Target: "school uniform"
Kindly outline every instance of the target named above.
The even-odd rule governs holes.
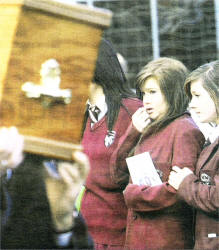
[[[195,174],[192,174],[186,177],[180,185],[177,193],[180,199],[184,200],[190,205],[196,209],[196,216],[195,239],[195,249],[206,249],[213,250],[219,249],[219,137],[217,137],[212,143],[204,148],[198,160],[196,169]]]
[[[104,247],[106,245],[120,249],[123,247],[125,240],[126,221],[127,213],[127,208],[125,204],[122,192],[123,190],[120,185],[114,183],[111,177],[109,164],[110,158],[118,143],[119,139],[125,132],[131,121],[131,116],[138,108],[142,106],[142,102],[135,98],[124,98],[122,102],[117,120],[112,131],[108,131],[107,124],[107,111],[106,106],[102,105],[102,112],[100,112],[98,121],[92,122],[91,117],[88,118],[82,141],[84,152],[88,155],[90,162],[90,170],[85,184],[86,188],[82,201],[81,212],[87,224],[89,233],[90,233],[95,243],[96,248]]]
[[[136,147],[133,154],[136,155],[145,152],[149,152],[158,173],[163,183],[152,187],[144,185],[140,186],[139,185],[129,184],[124,191],[124,196],[128,211],[126,238],[125,249],[149,250],[156,249],[191,249],[193,245],[192,223],[193,217],[193,211],[186,203],[177,199],[176,191],[167,183],[168,177],[171,170],[172,166],[176,165],[180,167],[188,167],[194,171],[197,160],[204,142],[204,137],[188,113],[186,113],[173,121],[167,126],[155,134],[142,137],[140,142]],[[136,144],[141,134],[131,124],[123,138],[119,142],[118,147],[111,159],[111,172],[113,172],[114,181],[120,183],[126,180],[129,175],[125,159],[130,151]],[[121,171],[116,171],[117,167]],[[136,164],[136,168],[140,167]]]

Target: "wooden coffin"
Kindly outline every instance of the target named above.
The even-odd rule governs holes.
[[[97,8],[90,8],[85,5],[72,3],[68,0],[0,0],[0,55],[1,60],[0,73],[0,93],[1,103],[0,118],[2,126],[16,126],[21,134],[25,136],[25,150],[28,152],[65,159],[71,159],[72,150],[79,147],[81,130],[86,101],[88,97],[88,86],[92,78],[98,51],[99,44],[103,30],[109,26],[112,15],[110,11]],[[32,88],[27,90],[27,85]],[[43,66],[48,68],[43,70]]]

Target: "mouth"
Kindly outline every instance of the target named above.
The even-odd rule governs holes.
[[[153,109],[151,108],[146,108],[146,112],[150,115],[152,112],[153,114]]]
[[[195,110],[196,115],[200,116],[202,114],[200,112],[196,111]]]

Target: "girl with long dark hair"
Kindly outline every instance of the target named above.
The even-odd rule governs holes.
[[[90,96],[87,105],[87,109],[85,115],[82,143],[85,152],[88,156],[90,161],[90,171],[85,184],[86,190],[83,196],[81,207],[82,214],[88,226],[88,229],[95,243],[95,249],[122,249],[125,241],[125,237],[127,210],[124,200],[121,186],[113,182],[111,177],[109,161],[112,154],[117,146],[119,139],[125,132],[131,120],[132,114],[143,104],[128,87],[128,84],[115,52],[109,42],[103,39],[100,44],[96,67],[92,83],[90,85]]]

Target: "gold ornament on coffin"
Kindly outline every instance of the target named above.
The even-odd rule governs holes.
[[[39,99],[44,107],[49,107],[54,104],[56,103],[60,103],[67,104],[71,103],[72,96],[71,91],[70,89],[60,89],[61,77],[61,71],[59,63],[54,59],[48,59],[41,65],[40,74],[41,77],[40,84],[36,84],[30,81],[24,83],[21,87],[22,91],[25,93],[26,97],[30,98]]]

